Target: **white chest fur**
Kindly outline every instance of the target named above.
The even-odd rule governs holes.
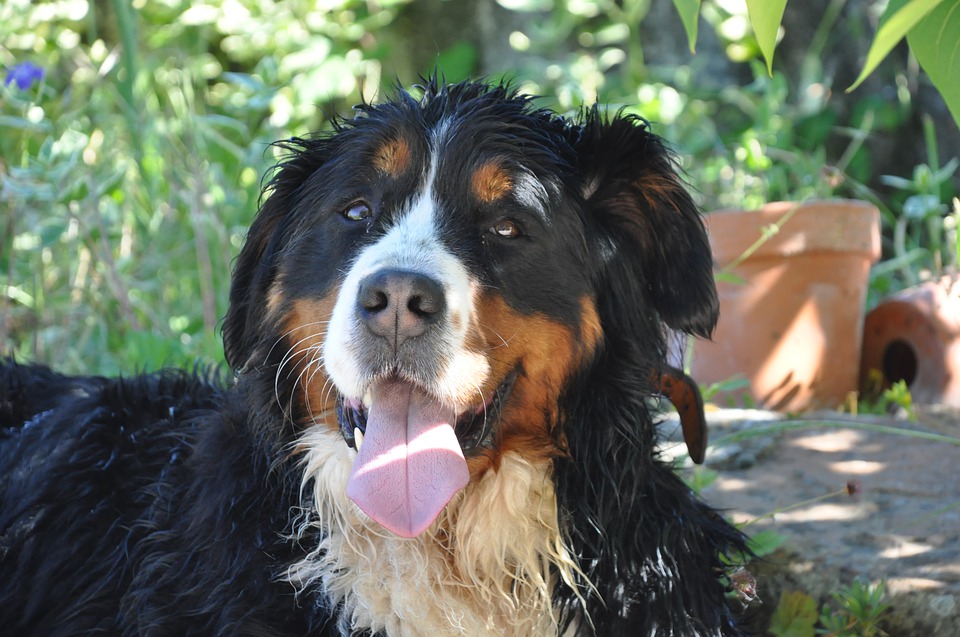
[[[557,521],[557,505],[548,462],[537,466],[514,454],[505,454],[498,471],[489,471],[454,498],[433,525],[417,538],[405,539],[392,535],[368,518],[343,494],[355,452],[348,450],[339,434],[319,425],[304,434],[304,489],[311,489],[315,508],[306,514],[298,535],[319,526],[325,538],[306,558],[290,567],[287,577],[297,589],[319,588],[341,612],[341,630],[364,628],[385,632],[389,637],[508,636],[557,635],[557,621],[550,602],[557,575],[570,583],[577,568],[566,550]]]

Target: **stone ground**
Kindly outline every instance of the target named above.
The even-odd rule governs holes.
[[[942,439],[919,437],[926,433],[948,437],[960,443],[960,410],[941,407],[919,407],[917,420],[821,413],[790,421],[768,411],[708,409],[711,444],[705,466],[718,474],[702,493],[711,504],[728,512],[737,523],[762,518],[748,525],[748,532],[771,529],[787,538],[783,546],[754,567],[763,604],[751,609],[759,623],[775,608],[782,590],[801,590],[823,603],[833,592],[859,578],[886,582],[890,613],[884,626],[891,637],[960,637],[960,445]],[[843,493],[824,498],[828,494],[842,491],[849,482],[855,482],[858,492],[854,497]],[[781,428],[777,433],[754,434]],[[724,442],[747,436],[729,445]]]

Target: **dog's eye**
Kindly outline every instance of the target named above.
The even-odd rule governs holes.
[[[508,219],[504,219],[495,223],[489,230],[489,232],[501,238],[512,239],[520,237],[523,234],[521,229],[517,223]]]
[[[367,202],[360,201],[350,204],[341,214],[347,219],[351,221],[357,222],[369,219],[373,214],[371,209]]]

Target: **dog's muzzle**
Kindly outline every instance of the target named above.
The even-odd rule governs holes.
[[[441,330],[447,306],[442,285],[430,277],[417,272],[397,269],[381,269],[363,278],[358,285],[355,311],[358,324],[370,331],[363,339],[375,377],[368,392],[369,402],[356,446],[358,450],[347,485],[347,495],[368,515],[386,528],[403,537],[413,537],[426,530],[450,499],[469,482],[469,470],[455,430],[457,419],[456,411],[428,393],[417,379],[419,375],[429,375],[442,337],[429,332]]]

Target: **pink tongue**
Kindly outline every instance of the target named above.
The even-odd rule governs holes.
[[[346,487],[346,493],[367,515],[397,535],[410,538],[417,536],[430,525],[449,501],[469,480],[469,471],[461,448],[454,432],[455,414],[408,382],[388,379],[374,384],[366,431]]]

